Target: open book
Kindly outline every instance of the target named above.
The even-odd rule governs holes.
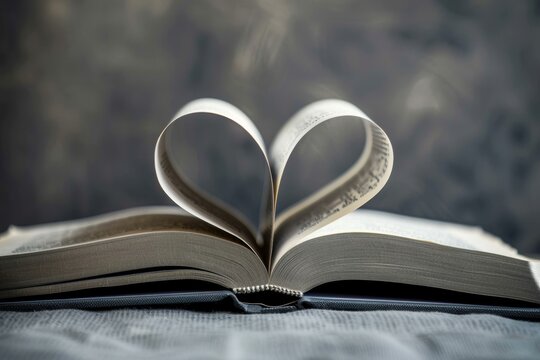
[[[80,220],[21,228],[12,227],[0,237],[0,299],[67,293],[80,290],[177,280],[193,280],[213,283],[232,290],[235,294],[278,293],[296,297],[320,285],[344,281],[375,281],[422,286],[466,293],[540,303],[540,267],[537,262],[522,256],[500,240],[478,228],[357,209],[378,193],[386,183],[392,170],[393,152],[389,139],[383,130],[354,105],[341,100],[321,100],[303,108],[285,124],[268,151],[255,126],[244,113],[228,103],[213,99],[200,99],[189,103],[180,110],[160,135],[155,148],[155,169],[162,188],[178,206],[137,208]],[[257,228],[227,204],[202,191],[185,176],[174,151],[179,145],[171,129],[185,121],[199,116],[208,116],[238,127],[252,138],[266,162],[267,186],[261,211],[261,220]],[[346,172],[310,196],[276,215],[276,207],[282,176],[295,147],[308,132],[323,123],[342,118],[352,119],[363,125],[365,137],[363,152]]]

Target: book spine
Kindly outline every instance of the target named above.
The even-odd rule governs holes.
[[[245,294],[261,292],[266,291],[270,291],[279,293],[291,296],[299,297],[299,298],[303,296],[303,293],[300,291],[287,288],[275,285],[267,284],[262,285],[250,286],[236,288],[232,289],[235,294]]]

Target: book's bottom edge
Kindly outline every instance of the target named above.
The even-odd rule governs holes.
[[[474,314],[492,314],[520,320],[540,321],[540,307],[532,305],[528,307],[467,304],[424,301],[409,301],[389,299],[358,298],[317,295],[305,295],[295,301],[279,306],[270,306],[242,301],[234,292],[227,290],[217,290],[219,291],[181,292],[146,294],[72,298],[63,298],[32,300],[0,301],[0,311],[30,311],[67,309],[96,310],[124,308],[175,308],[208,312],[223,311],[246,313],[279,313],[311,309],[349,311],[396,311],[419,312],[439,312],[459,315]]]

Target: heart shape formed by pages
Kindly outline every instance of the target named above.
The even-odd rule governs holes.
[[[279,248],[292,246],[310,233],[335,220],[357,209],[378,193],[386,183],[391,173],[393,162],[393,152],[389,138],[382,129],[355,106],[345,101],[332,99],[318,101],[303,108],[286,123],[276,137],[268,152],[261,135],[251,120],[241,111],[229,103],[215,99],[198,99],[187,104],[176,114],[158,138],[155,153],[155,166],[158,180],[163,189],[175,203],[195,216],[239,238],[270,263],[272,256]],[[173,125],[193,116],[211,115],[241,128],[255,143],[266,163],[268,181],[270,185],[263,196],[263,208],[262,225],[259,231],[254,230],[243,218],[228,205],[212,196],[204,193],[188,180],[177,166],[167,144],[175,141],[171,129]],[[287,164],[297,145],[312,129],[324,123],[345,117],[357,120],[363,124],[365,131],[365,142],[363,151],[351,167],[337,178],[312,194],[289,208],[276,218],[276,208],[280,186]]]

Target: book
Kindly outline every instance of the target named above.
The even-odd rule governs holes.
[[[257,294],[264,304],[266,295],[276,294],[301,299],[307,291],[329,284],[346,284],[351,287],[368,282],[415,286],[540,304],[540,262],[524,256],[498,238],[476,227],[410,217],[360,208],[383,188],[391,174],[394,156],[390,140],[384,131],[357,107],[345,101],[332,99],[318,101],[305,107],[288,120],[268,150],[253,122],[241,111],[229,103],[215,99],[198,99],[187,104],[175,115],[158,138],[154,155],[157,178],[164,191],[177,206],[164,206],[133,208],[84,219],[24,227],[11,226],[0,238],[0,299],[6,300],[66,294],[78,291],[120,287],[137,284],[161,284],[177,281],[198,281],[223,287],[238,295]],[[171,130],[183,122],[201,116],[208,116],[241,129],[256,145],[264,159],[268,185],[262,197],[261,220],[257,228],[231,206],[202,191],[185,177],[173,150],[180,147]],[[359,122],[364,128],[365,140],[362,153],[350,168],[337,178],[303,200],[276,215],[276,206],[283,174],[296,145],[317,126],[343,117]]]

